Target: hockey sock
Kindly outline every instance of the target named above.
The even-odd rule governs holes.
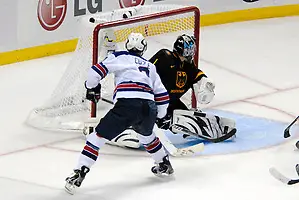
[[[79,160],[76,169],[81,169],[81,166],[85,166],[89,168],[94,164],[97,159],[99,149],[105,144],[107,140],[106,139],[99,136],[98,136],[96,132],[92,132],[87,138],[86,144],[83,149],[79,158]]]
[[[138,135],[140,143],[143,144],[143,145],[148,153],[150,154],[155,161],[155,163],[160,163],[163,161],[163,157],[164,157],[167,155],[163,146],[158,137],[154,136],[156,135],[152,133],[150,136],[148,136]]]

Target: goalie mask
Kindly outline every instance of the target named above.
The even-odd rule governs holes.
[[[141,33],[131,33],[128,37],[128,38],[126,42],[125,47],[129,52],[132,52],[137,54],[141,57],[146,50],[147,48],[147,43],[145,39]]]
[[[195,49],[196,45],[195,42],[195,38],[194,36],[190,36],[185,34],[181,35],[176,39],[176,40],[173,47],[173,51],[178,53],[180,56],[184,57],[186,61],[190,63],[193,61],[195,53]]]

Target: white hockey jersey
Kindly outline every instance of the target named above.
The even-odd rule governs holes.
[[[88,78],[86,82],[86,87],[90,88],[94,88],[99,84],[100,80],[104,78],[108,73],[114,73],[115,77],[115,88],[113,96],[114,103],[119,98],[138,98],[151,100],[155,101],[158,108],[158,118],[163,118],[166,114],[169,101],[169,96],[167,91],[162,83],[154,65],[145,59],[141,57],[126,51],[119,51],[108,55],[108,57],[101,62],[91,67],[88,73]]]

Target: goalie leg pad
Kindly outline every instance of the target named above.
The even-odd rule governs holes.
[[[233,120],[212,115],[207,114],[202,112],[183,110],[174,110],[172,125],[171,130],[176,133],[181,133],[191,135],[205,139],[209,141],[215,142],[219,142],[234,137],[236,132],[235,123]]]
[[[137,149],[141,147],[140,146],[139,140],[137,136],[137,134],[133,129],[129,128],[127,129],[117,136],[110,141],[108,139],[106,143],[112,145],[121,147],[125,147]],[[84,123],[83,131],[83,135],[86,137],[93,132],[98,123],[99,119],[94,118],[90,118],[87,122]]]
[[[124,131],[119,135],[110,141],[107,142],[108,144],[121,147],[124,147],[136,149],[140,148],[140,145],[139,140],[137,136],[137,134],[134,130],[129,128]]]

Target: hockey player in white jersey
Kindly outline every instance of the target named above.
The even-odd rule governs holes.
[[[156,175],[169,175],[173,173],[173,169],[169,161],[169,157],[165,151],[162,144],[153,131],[156,118],[162,118],[166,115],[169,98],[168,94],[159,77],[153,64],[141,57],[147,48],[147,44],[143,36],[139,33],[131,33],[128,38],[125,45],[127,51],[123,51],[115,52],[107,56],[105,60],[91,67],[88,73],[88,77],[85,85],[87,89],[86,98],[92,101],[97,101],[100,96],[101,87],[100,82],[108,73],[115,73],[115,88],[113,97],[115,105],[100,121],[94,132],[88,135],[86,143],[80,155],[78,163],[72,175],[66,178],[65,190],[73,195],[75,188],[80,187],[82,182],[92,166],[98,158],[99,151],[106,141],[112,139],[129,127],[131,127],[138,133],[138,138],[140,142],[155,161],[155,166],[150,170]]]

